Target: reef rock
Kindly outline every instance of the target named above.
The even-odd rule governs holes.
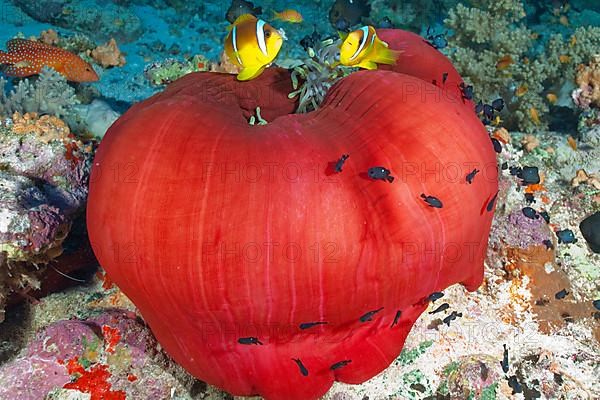
[[[577,67],[576,83],[580,87],[573,92],[573,99],[578,106],[585,109],[591,106],[600,107],[600,55],[595,55],[587,65],[581,64]]]
[[[68,233],[73,219],[84,204],[87,196],[87,181],[91,152],[71,135],[69,129],[63,121],[55,117],[15,113],[12,118],[0,123],[0,188],[0,251],[0,306],[3,310],[7,295],[14,290],[24,291],[39,287],[40,270],[35,266],[46,263],[61,254],[63,241]]]
[[[0,399],[36,400],[48,398],[90,398],[133,399],[158,399],[169,398],[173,383],[152,374],[156,353],[156,343],[148,329],[128,313],[117,310],[102,313],[96,317],[85,320],[64,320],[56,322],[39,331],[32,340],[15,359],[3,365],[0,369]]]

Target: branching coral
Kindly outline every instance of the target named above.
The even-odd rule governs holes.
[[[457,68],[469,83],[476,87],[476,96],[484,101],[488,101],[500,96],[504,98],[510,112],[503,117],[508,126],[530,132],[539,127],[547,126],[544,116],[549,112],[550,101],[545,98],[546,93],[559,91],[563,85],[570,83],[574,77],[576,65],[588,59],[600,46],[600,28],[577,28],[569,38],[559,34],[551,35],[547,41],[540,41],[539,34],[529,29],[522,23],[525,16],[523,4],[520,0],[483,0],[476,2],[481,8],[470,8],[460,4],[451,10],[445,22],[454,31],[454,35],[448,40],[454,49],[450,55]]]
[[[8,94],[5,93],[5,89],[6,81],[0,77],[0,116],[6,117],[10,116],[15,112],[25,113],[29,112],[54,115],[59,117],[69,115],[72,111],[72,107],[79,103],[75,95],[75,91],[72,87],[68,85],[65,79],[62,75],[51,69],[45,68],[39,76],[37,80],[31,82],[27,79],[20,81],[16,87]]]
[[[294,68],[291,75],[294,91],[288,96],[291,98],[299,96],[299,104],[297,112],[302,113],[308,112],[317,109],[324,99],[327,92],[338,80],[352,72],[352,68],[344,67],[339,64],[339,42],[332,39],[328,39],[317,44],[314,49],[309,47],[307,51],[309,57],[304,60],[302,64]]]
[[[580,64],[577,69],[576,82],[579,88],[574,93],[574,99],[579,106],[585,109],[590,107],[591,105],[600,108],[600,54],[594,56],[588,65]]]

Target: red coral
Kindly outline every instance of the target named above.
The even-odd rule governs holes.
[[[288,70],[269,69],[253,82],[237,82],[234,76],[211,73],[192,73],[170,85],[163,93],[134,106],[112,126],[101,143],[93,166],[87,212],[90,240],[103,268],[139,309],[163,348],[193,375],[237,395],[261,394],[268,399],[317,399],[336,381],[361,383],[383,370],[397,357],[413,324],[427,305],[420,300],[457,282],[474,291],[483,279],[483,261],[498,188],[496,158],[488,134],[460,90],[461,78],[446,58],[414,34],[388,30],[381,35],[394,48],[404,49],[400,63],[390,71],[361,71],[346,77],[332,88],[320,110],[304,115],[291,115],[296,105],[287,96],[292,90]],[[380,165],[392,171],[393,183],[370,179],[367,170]],[[127,183],[101,171],[130,165],[133,175]],[[344,154],[349,154],[341,172],[327,177],[326,170]],[[258,106],[269,125],[248,125]],[[465,178],[476,169],[480,171],[469,184]]]
[[[121,334],[117,327],[113,328],[107,325],[102,325],[102,331],[105,342],[106,350],[109,353],[114,353],[115,347],[121,339]]]
[[[62,386],[66,389],[72,389],[91,394],[91,400],[126,400],[126,396],[124,391],[111,391],[111,385],[108,381],[111,375],[107,365],[101,365],[99,364],[91,366],[88,371],[79,363],[77,358],[69,359],[66,366],[69,374],[76,376],[75,380]]]

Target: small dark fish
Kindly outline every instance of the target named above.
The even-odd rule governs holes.
[[[427,204],[431,207],[437,208],[441,208],[443,207],[443,203],[436,197],[432,196],[427,196],[423,193],[422,192],[421,196]]]
[[[385,16],[379,24],[378,27],[380,29],[388,29],[393,28],[393,26],[392,22],[389,17]]]
[[[434,314],[445,311],[446,310],[450,307],[448,303],[444,303],[438,307],[434,310],[428,313],[430,314]]]
[[[292,358],[292,359],[297,365],[299,369],[301,374],[304,376],[308,376],[309,373],[306,367],[305,367],[300,359],[296,359]]]
[[[540,182],[539,170],[538,167],[524,166],[520,172],[517,176],[521,179],[522,179],[524,185],[535,184],[541,183]]]
[[[474,89],[472,85],[467,85],[466,86],[464,82],[462,82],[458,85],[461,90],[463,101],[466,100],[472,100],[474,96]]]
[[[426,391],[426,387],[424,385],[417,383],[415,383],[410,385],[410,388],[417,391],[421,393],[423,393]]]
[[[496,193],[488,203],[486,209],[489,212],[491,212],[493,209],[495,202],[497,198],[498,192],[496,192]]]
[[[338,173],[342,172],[342,168],[345,162],[349,157],[349,155],[347,154],[343,154],[339,160],[337,162],[335,166],[335,172]]]
[[[501,153],[502,151],[502,146],[500,142],[500,141],[495,138],[491,138],[491,141],[493,145],[494,151],[497,153]]]
[[[442,75],[442,83],[445,83],[447,79],[449,74],[447,73],[449,72],[444,72]]]
[[[259,341],[259,339],[255,337],[244,337],[238,339],[238,343],[245,345],[262,345],[263,343]]]
[[[428,301],[433,302],[434,302],[444,296],[444,293],[442,292],[432,292],[427,298]]]
[[[305,323],[301,323],[299,326],[300,329],[303,330],[311,328],[315,326],[328,324],[326,323],[328,322],[309,322]]]
[[[539,219],[539,216],[535,210],[536,209],[534,209],[530,207],[524,207],[522,210],[523,215],[528,218],[533,219]]]
[[[459,313],[455,311],[452,311],[452,313],[444,318],[443,321],[443,323],[448,324],[446,325],[450,326],[450,322],[454,320],[458,317],[462,317],[462,313]]]
[[[508,378],[508,384],[511,388],[513,392],[512,393],[513,395],[517,393],[521,393],[522,391],[522,387],[520,383],[518,381],[516,376],[514,375],[512,375],[512,376]]]
[[[492,120],[494,117],[494,109],[491,105],[483,103],[482,101],[478,101],[480,102],[475,106],[475,110],[476,114],[480,115],[481,114],[488,120]]]
[[[472,182],[475,176],[481,170],[475,169],[473,169],[470,173],[466,175],[466,181],[470,184],[472,184]]]
[[[400,317],[401,319],[402,311],[400,310],[398,310],[391,325],[391,327],[395,326],[399,321]]]
[[[309,35],[304,36],[300,41],[300,44],[306,52],[310,48],[316,48],[317,46],[321,41],[321,36],[317,31],[316,26],[315,24],[313,32]]]
[[[435,49],[440,50],[445,48],[448,44],[446,37],[446,33],[435,34],[429,25],[426,32],[425,42]]]
[[[555,294],[555,299],[559,300],[563,299],[569,294],[571,293],[566,290],[567,289],[563,289],[556,293]]]
[[[546,211],[542,211],[538,214],[547,222],[545,223],[549,223],[550,221],[550,217],[548,212]]]
[[[501,169],[503,170],[507,170],[509,167],[507,162],[503,162],[501,165]]]
[[[371,11],[371,6],[367,0],[336,0],[329,11],[329,20],[333,27],[341,31],[348,31],[353,26],[361,22],[362,17],[368,17]]]
[[[370,311],[366,313],[359,318],[360,322],[365,322],[372,321],[373,316],[383,310],[383,307],[380,308],[376,310]]]
[[[579,228],[580,232],[590,249],[595,253],[600,254],[600,211],[598,211],[585,217],[579,224]]]
[[[494,110],[498,112],[502,111],[505,105],[505,103],[503,99],[501,98],[495,99],[497,100],[492,101],[491,106]]]
[[[508,373],[509,369],[508,350],[506,344],[503,344],[504,351],[503,352],[503,358],[501,362],[500,362],[502,369],[504,373]]]
[[[521,174],[522,169],[521,167],[511,166],[509,169],[509,171],[510,175],[515,176],[519,176],[517,175]]]
[[[330,370],[336,370],[345,366],[352,362],[349,359],[347,360],[343,360],[335,363],[330,366]]]
[[[558,243],[561,244],[561,243],[568,244],[576,243],[577,241],[574,234],[572,230],[568,229],[564,229],[564,230],[555,231],[558,239]]]
[[[231,4],[226,13],[226,18],[230,23],[234,23],[237,18],[242,15],[246,14],[250,14],[256,16],[262,14],[262,7],[255,7],[254,4],[249,1],[243,0],[232,0]]]
[[[552,241],[548,239],[546,239],[542,241],[542,244],[544,244],[548,250],[552,250],[554,247]]]
[[[372,179],[377,180],[381,180],[386,181],[390,183],[392,183],[395,178],[394,177],[390,175],[391,171],[383,167],[377,166],[379,167],[373,167],[369,168],[368,172],[368,176]]]
[[[600,299],[599,299],[592,301],[593,306],[598,310],[600,310]]]
[[[530,193],[525,193],[525,199],[527,203],[527,204],[531,204],[536,203],[536,201],[534,197],[534,194]]]

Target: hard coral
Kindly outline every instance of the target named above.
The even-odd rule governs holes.
[[[9,117],[15,112],[25,113],[29,112],[54,115],[60,117],[66,116],[72,113],[72,107],[79,103],[75,95],[75,90],[70,86],[62,75],[52,69],[44,68],[38,78],[31,81],[28,79],[21,80],[16,87],[7,95],[4,87],[6,83],[4,79],[0,77],[0,117]]]
[[[62,120],[54,116],[48,115],[44,115],[40,116],[36,113],[30,113],[20,114],[19,112],[15,112],[12,117],[12,132],[19,134],[27,134],[29,133],[37,135],[40,141],[44,143],[48,143],[55,140],[69,140],[70,134],[70,130],[67,124]]]
[[[587,65],[581,64],[577,67],[576,83],[580,87],[573,94],[573,98],[577,105],[584,109],[594,106],[600,108],[600,54],[593,56]]]
[[[100,65],[104,68],[113,67],[121,67],[125,65],[126,61],[124,56],[118,47],[115,39],[111,38],[106,44],[99,46],[90,52],[90,55],[95,62]]]
[[[505,100],[508,112],[502,116],[508,127],[530,132],[547,126],[546,116],[552,103],[545,98],[546,92],[551,91],[557,92],[573,78],[577,64],[586,60],[600,47],[600,28],[592,27],[575,29],[569,37],[558,34],[554,34],[540,46],[536,34],[524,25],[523,21],[525,14],[522,1],[518,0],[497,1],[493,0],[483,0],[478,2],[480,8],[470,8],[460,4],[453,8],[445,21],[448,27],[454,31],[454,35],[449,38],[450,56],[467,81],[475,86],[475,96],[485,102],[501,97]]]

